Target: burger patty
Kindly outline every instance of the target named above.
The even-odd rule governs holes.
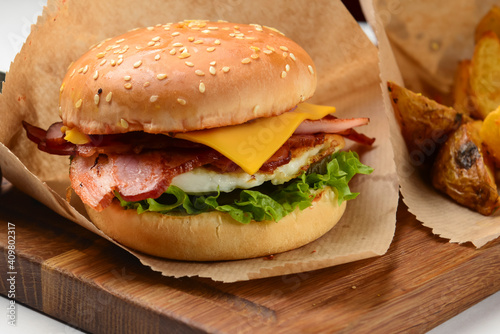
[[[97,153],[89,157],[79,156],[74,156],[71,163],[70,170],[71,186],[83,201],[99,212],[109,206],[115,196],[114,191],[118,192],[125,201],[136,201],[158,197],[166,190],[173,180],[177,179],[176,183],[181,189],[189,183],[192,191],[197,193],[201,188],[196,189],[196,184],[205,182],[218,173],[225,181],[219,184],[227,189],[239,187],[247,181],[253,182],[257,185],[269,180],[275,179],[282,183],[296,176],[311,163],[316,161],[342,147],[344,143],[343,138],[337,135],[327,134],[317,134],[315,135],[293,135],[262,167],[253,177],[245,173],[238,167],[234,167],[234,163],[214,150],[207,148],[156,150],[144,151],[139,154],[101,154]],[[197,174],[200,178],[190,181],[179,176],[188,173]],[[202,192],[213,188],[217,183],[217,179],[212,179],[211,184]]]

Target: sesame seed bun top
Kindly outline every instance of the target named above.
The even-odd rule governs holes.
[[[61,114],[64,124],[88,134],[103,134],[139,131],[154,133],[181,132],[243,123],[252,119],[282,114],[312,96],[316,87],[316,71],[310,56],[298,45],[275,29],[258,25],[249,25],[224,22],[185,21],[176,23],[132,30],[120,36],[108,39],[93,47],[70,67],[61,86],[60,100]]]

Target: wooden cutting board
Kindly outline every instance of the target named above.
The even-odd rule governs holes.
[[[12,189],[0,196],[0,245],[4,254],[0,259],[0,293],[6,296],[8,292],[8,230],[15,230],[16,261],[14,265],[16,274],[16,300],[70,325],[94,333],[154,333],[173,332],[262,333],[331,332],[365,333],[424,332],[443,322],[500,289],[500,241],[495,241],[478,250],[467,244],[463,245],[451,244],[432,235],[430,230],[420,225],[401,202],[398,210],[396,235],[388,252],[383,256],[311,272],[228,284],[197,278],[176,279],[163,276],[140,264],[137,259],[120,248],[73,223],[62,218],[16,189]]]

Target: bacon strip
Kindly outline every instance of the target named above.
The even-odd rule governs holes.
[[[369,118],[363,118],[341,119],[331,115],[330,115],[318,120],[306,120],[301,123],[294,133],[297,134],[327,133],[333,133],[337,134],[349,129],[360,126],[367,125],[369,122]]]
[[[176,148],[201,148],[205,147],[204,145],[160,134],[152,134],[141,132],[133,132],[120,134],[104,135],[89,135],[91,142],[83,145],[76,145],[64,140],[64,135],[61,130],[62,122],[55,123],[46,131],[23,121],[23,126],[27,132],[28,138],[37,144],[39,149],[50,154],[63,155],[77,155],[86,157],[90,157],[97,153],[104,154],[118,154],[139,153],[144,150],[150,150]],[[306,120],[294,131],[294,135],[305,134],[327,133],[342,135],[349,139],[365,145],[372,145],[375,139],[366,136],[356,132],[353,127],[365,125],[369,122],[369,118],[339,119],[334,116],[329,115],[319,120]]]
[[[83,201],[100,212],[110,204],[114,196],[114,191],[118,191],[123,198],[128,201],[137,201],[149,198],[157,198],[165,191],[175,176],[182,173],[188,172],[195,168],[209,163],[219,158],[220,154],[212,150],[191,150],[187,152],[178,150],[161,151],[157,150],[139,154],[125,154],[101,155],[97,154],[91,157],[83,157],[77,156],[72,159],[70,170],[71,186]]]

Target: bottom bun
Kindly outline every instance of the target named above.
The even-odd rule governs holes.
[[[107,235],[123,245],[148,254],[171,259],[193,261],[215,261],[244,259],[270,255],[297,248],[315,240],[330,230],[341,218],[345,210],[345,200],[339,207],[336,194],[328,188],[318,195],[311,206],[301,211],[297,209],[277,222],[272,221],[252,222],[248,224],[242,224],[231,218],[229,214],[216,211],[194,215],[167,215],[150,212],[139,214],[134,209],[124,210],[117,201],[99,213],[86,205],[86,209],[93,223]]]

